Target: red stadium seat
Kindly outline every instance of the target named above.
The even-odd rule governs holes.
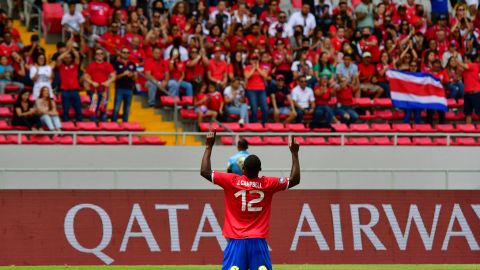
[[[414,145],[423,146],[429,146],[434,145],[431,138],[429,137],[414,137],[412,141],[412,142]]]
[[[393,143],[390,139],[389,137],[373,137],[372,136],[371,141],[374,145],[392,145]]]
[[[90,96],[86,95],[80,95],[80,99],[82,104],[87,105],[91,103],[91,101]]]
[[[166,141],[163,141],[161,138],[157,137],[143,137],[142,142],[143,144],[154,145],[165,145],[166,143]]]
[[[367,137],[352,137],[347,140],[346,145],[371,145],[374,143],[371,143]]]
[[[312,131],[315,132],[319,132],[324,133],[331,132],[331,128],[313,128]]]
[[[120,125],[123,130],[132,131],[136,131],[138,132],[145,131],[145,127],[144,129],[140,124],[141,123],[133,122],[122,122]]]
[[[94,136],[90,135],[80,135],[76,137],[77,141],[76,143],[82,145],[92,145],[99,144],[99,143],[95,138]]]
[[[445,137],[434,137],[433,140],[433,144],[439,146],[446,146],[447,144],[447,138]]]
[[[353,99],[354,105],[357,105],[361,107],[368,107],[372,106],[373,103],[371,99],[367,97],[368,98],[355,98]]]
[[[0,130],[10,130],[11,128],[9,124],[6,122],[8,121],[0,120]]]
[[[268,130],[260,123],[247,123],[245,124],[244,125],[245,129],[252,132],[264,132]]]
[[[180,112],[181,117],[187,119],[197,119],[198,116],[194,109],[181,109]]]
[[[462,114],[451,111],[447,111],[446,113],[445,111],[445,119],[449,121],[456,121],[461,120],[465,117]]]
[[[50,33],[61,33],[62,31],[62,27],[61,22],[63,15],[63,8],[61,3],[43,3],[42,8],[42,20],[43,18],[42,24],[44,31],[44,32],[46,36]]]
[[[215,129],[219,132],[223,131],[226,129],[218,124],[219,123],[213,122],[203,122],[201,123],[200,123],[199,127],[202,132],[207,132],[211,130],[213,131]]]
[[[350,127],[350,131],[355,132],[370,132],[373,130],[368,126],[370,125],[366,124],[362,123],[363,124],[351,124]]]
[[[305,141],[306,144],[309,145],[327,145],[325,138],[321,137],[307,137]]]
[[[331,145],[341,145],[341,137],[329,137],[327,140],[328,144]]]
[[[345,124],[332,124],[332,128],[337,132],[350,132],[350,131],[349,127]]]
[[[0,104],[5,105],[9,104],[13,104],[15,101],[12,95],[8,94],[0,94]]]
[[[58,136],[54,138],[54,142],[58,144],[72,145],[73,144],[73,140],[72,136]]]
[[[160,99],[162,105],[165,106],[174,106],[175,101],[174,97],[170,96],[161,96]],[[179,97],[176,97],[177,105],[180,105],[181,101]]]
[[[79,130],[79,126],[78,128],[73,122],[62,122],[62,130],[67,131],[77,131]]]
[[[241,132],[245,131],[245,127],[244,127],[238,123],[234,122],[232,123],[222,123],[228,131],[229,130],[230,130],[234,132]]]
[[[264,145],[263,141],[262,140],[259,136],[255,136],[251,137],[244,137],[245,140],[251,145]]]
[[[433,127],[429,124],[414,124],[412,127],[413,130],[417,132],[432,133],[436,131],[436,129],[432,128]]]
[[[120,144],[120,143],[116,137],[114,136],[99,136],[95,139],[101,144],[105,144],[112,145]]]
[[[121,131],[124,129],[116,122],[100,122],[99,125],[99,130],[104,131]]]
[[[2,107],[0,107],[0,117],[6,117],[8,118],[13,117],[13,113],[10,108]]]
[[[79,129],[79,130],[84,131],[98,131],[101,129],[97,126],[96,122],[77,122],[76,125]]]
[[[364,115],[361,115],[359,116],[361,120],[372,120],[376,118],[376,116],[375,115],[370,113],[371,112],[367,110]]]
[[[0,144],[8,144],[9,143],[7,139],[4,135],[0,135]]]
[[[436,125],[436,130],[439,132],[448,133],[457,132],[458,130],[451,124],[438,124],[440,125]]]
[[[119,136],[118,139],[118,143],[121,144],[129,144],[129,140],[128,136]],[[132,136],[131,138],[133,146],[134,145],[142,144],[141,143],[141,141],[139,137],[137,136]]]
[[[464,146],[476,146],[480,144],[473,138],[471,137],[458,137],[453,139],[453,145]]]
[[[7,134],[6,139],[9,144],[18,144],[19,142],[19,136],[17,135],[8,135]],[[28,139],[26,135],[21,135],[20,141],[22,142],[20,143],[24,143],[28,142]]]
[[[234,137],[230,136],[222,136],[221,138],[220,136],[220,141],[222,145],[233,145],[234,143]]]
[[[405,112],[400,110],[395,110],[393,113],[392,119],[395,120],[399,120],[403,119],[403,118],[405,114]]]
[[[297,143],[301,145],[305,145],[306,143],[306,141],[304,137],[296,136],[295,139]],[[285,139],[288,145],[289,142],[289,138],[287,136]]]
[[[265,126],[266,129],[271,132],[284,132],[288,131],[283,123],[266,123]]]
[[[412,145],[412,142],[410,138],[408,137],[398,137],[397,140],[397,145]]]
[[[8,85],[5,88],[5,92],[16,92],[20,90],[20,87],[12,84]]]
[[[389,110],[385,110],[383,111],[374,111],[374,115],[376,119],[377,118],[384,120],[392,120],[394,118],[393,113],[393,112]]]
[[[375,123],[371,125],[371,128],[373,132],[391,132],[392,130],[390,124],[386,123]]]
[[[412,132],[413,130],[410,124],[406,123],[395,123],[391,125],[393,126],[392,127],[393,131],[398,132]]]
[[[383,107],[391,107],[392,105],[392,100],[389,98],[376,98],[373,100],[373,104],[374,106]]]
[[[31,138],[30,139],[29,143],[32,144],[55,144],[56,142],[48,135],[33,135],[29,137]],[[57,137],[59,136],[54,136]]]
[[[474,124],[457,124],[456,127],[457,128],[459,132],[466,133],[472,133],[477,132],[476,128],[475,128]]]
[[[183,96],[181,99],[181,104],[185,106],[193,106],[193,97],[191,96]]]
[[[273,136],[271,137],[265,137],[264,136],[263,141],[265,144],[274,145],[286,145],[287,143],[287,142],[283,137],[277,136]]]
[[[450,108],[457,108],[463,106],[463,104],[461,105],[454,99],[447,99],[447,106]]]
[[[285,123],[285,128],[287,131],[298,132],[308,132],[311,130],[308,128],[306,128],[304,124],[300,123],[287,123],[286,125]]]

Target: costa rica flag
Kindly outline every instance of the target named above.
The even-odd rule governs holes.
[[[448,110],[447,104],[447,100],[445,96],[445,90],[439,79],[430,74],[417,72],[411,72],[395,70],[388,70],[386,74],[389,82],[392,102],[393,106],[403,109],[430,109],[446,111]]]

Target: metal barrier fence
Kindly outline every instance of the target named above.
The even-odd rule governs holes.
[[[300,137],[339,137],[341,146],[347,145],[346,139],[350,137],[388,137],[393,139],[393,145],[398,146],[398,137],[442,137],[446,138],[445,146],[451,146],[451,138],[460,137],[480,137],[480,133],[391,133],[380,132],[362,133],[357,133],[353,132],[349,133],[323,132],[291,133],[293,132],[243,132],[239,133],[229,132],[217,132],[217,143],[220,141],[218,138],[224,136],[233,138],[233,145],[237,142],[240,137],[257,136],[263,137],[274,136],[281,136],[291,138],[291,136]],[[0,132],[0,135],[16,135],[18,139],[18,144],[23,144],[21,139],[23,135],[40,135],[63,136],[72,136],[72,145],[77,145],[77,140],[78,136],[90,135],[101,136],[128,136],[128,145],[134,145],[133,141],[133,137],[138,136],[175,136],[176,145],[181,137],[181,145],[186,145],[186,138],[190,136],[201,137],[205,136],[206,132],[129,132],[121,131],[117,132],[97,131],[63,131],[59,132],[51,131],[21,131],[5,130]]]

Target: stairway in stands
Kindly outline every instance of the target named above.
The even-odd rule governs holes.
[[[175,132],[175,126],[173,121],[164,121],[162,116],[156,113],[154,109],[150,108],[144,108],[142,104],[142,97],[135,96],[132,102],[130,113],[129,121],[139,123],[145,128],[147,132]],[[14,27],[19,31],[22,40],[25,45],[29,45],[30,38],[35,32],[29,32],[19,20],[14,20]],[[56,48],[55,44],[50,44],[46,43],[44,38],[42,38],[41,45],[46,51],[47,60],[56,52]],[[168,145],[175,145],[176,141],[175,136],[161,136],[162,140],[166,141]],[[202,145],[195,138],[190,136],[191,137],[186,137],[186,145]],[[109,101],[108,109],[113,109],[113,97],[114,87],[110,88],[112,98]],[[179,128],[179,132],[182,132],[181,128]],[[179,139],[178,143],[181,143],[181,139]]]

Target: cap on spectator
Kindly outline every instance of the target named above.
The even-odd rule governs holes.
[[[214,47],[213,51],[214,53],[219,52],[223,52],[223,49],[221,47],[217,46],[218,47]]]
[[[369,52],[364,52],[362,56],[363,58],[372,57],[371,53]]]
[[[438,20],[447,20],[447,15],[445,14],[440,14],[438,18]]]
[[[279,80],[284,80],[285,79],[284,75],[280,74],[279,73],[276,77],[277,82]]]

